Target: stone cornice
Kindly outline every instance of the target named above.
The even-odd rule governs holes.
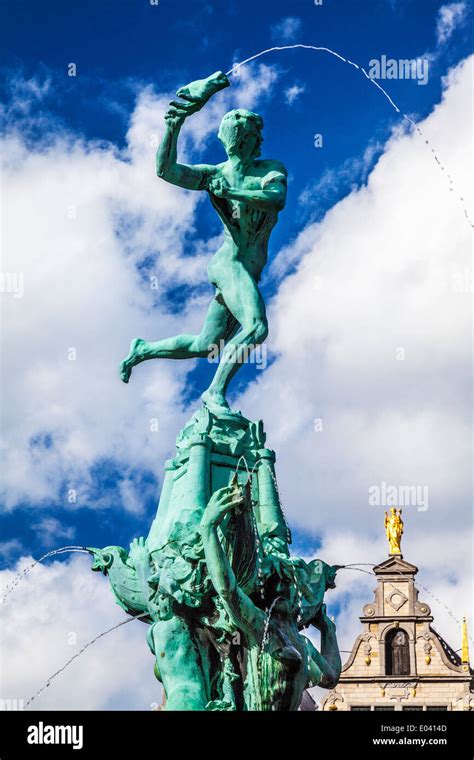
[[[384,623],[396,622],[400,623],[401,621],[414,622],[433,622],[433,616],[413,615],[399,615],[395,614],[388,616],[375,616],[367,617],[367,616],[359,618],[362,623],[373,623],[371,622]]]
[[[374,566],[373,571],[376,576],[384,575],[390,575],[392,572],[396,577],[405,576],[413,576],[418,572],[418,568],[414,565],[408,562],[401,556],[396,556],[390,557],[386,560],[378,565]]]
[[[394,683],[438,683],[442,682],[455,684],[462,682],[470,682],[473,678],[467,673],[459,673],[458,677],[452,674],[442,675],[422,675],[392,676],[381,674],[374,676],[355,676],[341,675],[338,685],[352,683],[381,683],[385,684]]]

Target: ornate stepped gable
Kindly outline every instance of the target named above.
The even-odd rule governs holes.
[[[429,605],[420,599],[414,578],[419,568],[403,559],[400,550],[400,540],[403,529],[402,523],[398,544],[392,535],[388,536],[391,556],[373,569],[378,582],[374,592],[374,601],[365,605],[360,620],[363,627],[342,670],[339,684],[320,702],[320,709],[338,711],[359,710],[474,710],[474,673],[469,664],[467,624],[463,622],[463,643],[461,655],[456,652],[432,626],[433,618]]]

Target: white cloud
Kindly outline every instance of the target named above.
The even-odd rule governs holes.
[[[300,86],[295,83],[295,84],[285,90],[285,99],[288,105],[291,105],[305,90],[305,86]]]
[[[98,634],[129,617],[114,603],[107,579],[90,571],[90,561],[81,557],[65,562],[53,562],[35,567],[10,595],[2,608],[1,645],[1,688],[0,699],[23,700],[23,705],[43,686],[52,675]],[[153,704],[161,704],[161,686],[153,675],[153,657],[146,643],[147,626],[139,621],[132,621],[97,641],[51,682],[50,686],[31,704],[31,709],[50,710],[151,709]],[[14,579],[15,571],[1,571],[0,584],[2,589]],[[31,557],[23,557],[14,570],[21,570],[31,563]]]
[[[8,139],[3,147],[9,160],[5,172],[4,238],[6,271],[21,271],[24,275],[24,298],[6,298],[5,309],[9,330],[5,337],[4,392],[5,405],[6,467],[7,508],[23,498],[37,502],[57,496],[64,478],[86,482],[88,469],[97,458],[130,455],[130,464],[136,463],[139,448],[151,450],[158,441],[148,435],[148,419],[159,413],[146,397],[150,392],[138,375],[133,393],[118,381],[117,367],[135,333],[150,337],[175,331],[175,320],[162,308],[151,313],[153,290],[140,281],[135,266],[148,251],[154,256],[153,272],[164,286],[180,271],[176,263],[171,272],[166,254],[173,250],[175,261],[183,254],[182,230],[192,221],[196,198],[165,191],[145,162],[146,149],[152,166],[151,143],[132,146],[133,159],[129,163],[116,155],[115,149],[59,141],[42,153],[28,152],[15,137]],[[161,367],[159,399],[178,404],[179,384],[166,367]],[[44,431],[52,436],[51,447],[31,446],[31,438]],[[76,351],[76,359],[69,361],[70,348]],[[128,440],[128,452],[122,449],[124,439]],[[121,216],[119,231],[115,229]]]
[[[51,91],[51,78],[48,76],[41,78],[34,76],[27,79],[20,77],[15,77],[6,82],[7,89],[9,93],[10,106],[3,102],[0,106],[0,111],[4,117],[23,115],[30,113],[32,109],[37,107]]]
[[[266,98],[271,97],[273,85],[275,84],[279,76],[278,68],[275,66],[269,66],[265,64],[260,64],[255,69],[247,66],[243,66],[236,71],[232,76],[232,85],[238,84],[238,89],[233,92],[233,87],[224,91],[226,108],[246,108],[250,110],[257,107],[259,103]],[[218,116],[219,121],[223,114],[222,109]]]
[[[302,21],[300,17],[289,16],[272,25],[271,29],[272,39],[277,42],[292,42],[300,31],[302,26]]]
[[[366,179],[377,153],[381,151],[383,146],[378,141],[371,141],[361,156],[346,158],[343,163],[337,167],[325,169],[318,181],[304,189],[299,197],[300,204],[308,209],[311,214],[318,216],[330,205],[331,199],[335,199],[338,193],[355,189]],[[272,274],[281,276],[291,265],[291,246],[287,250],[281,252],[272,266]]]
[[[43,545],[51,546],[59,539],[65,538],[69,540],[73,538],[75,534],[75,530],[74,526],[63,526],[58,519],[51,517],[44,517],[32,526],[40,539]]]
[[[464,2],[455,2],[441,6],[438,12],[436,29],[437,45],[443,45],[448,41],[456,29],[463,24],[467,14],[467,4]]]
[[[0,554],[5,562],[8,562],[13,556],[17,556],[22,549],[22,544],[20,540],[15,538],[0,542]]]

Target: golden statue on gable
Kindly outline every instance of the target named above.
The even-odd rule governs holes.
[[[391,507],[389,512],[385,512],[385,527],[387,539],[389,543],[389,555],[401,555],[401,547],[400,549],[401,540],[404,530],[404,524],[402,518],[401,519],[402,510]]]

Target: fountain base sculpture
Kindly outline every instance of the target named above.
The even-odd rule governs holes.
[[[336,569],[317,559],[309,563],[290,555],[291,534],[282,512],[275,473],[275,453],[266,447],[262,422],[252,422],[239,415],[216,416],[203,407],[195,413],[177,437],[175,458],[165,464],[165,475],[158,510],[147,538],[133,541],[129,551],[117,546],[89,550],[94,554],[93,570],[101,570],[108,576],[116,601],[128,613],[151,623],[146,640],[155,656],[155,673],[165,688],[167,710],[297,710],[305,689],[312,685],[335,686],[341,670],[334,623],[327,617],[323,593],[334,585]],[[300,631],[311,623],[321,630],[321,653]]]

